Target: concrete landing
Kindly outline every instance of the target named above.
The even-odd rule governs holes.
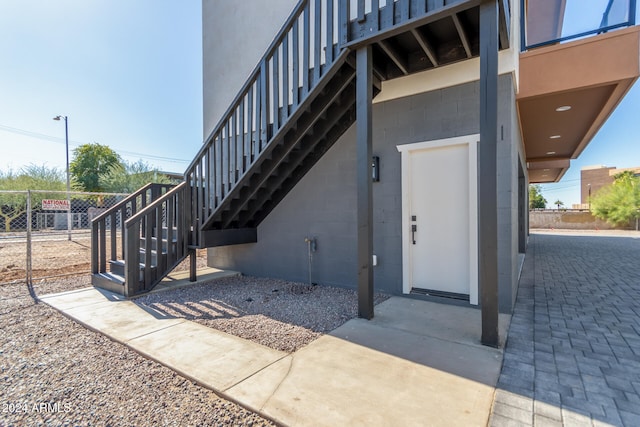
[[[445,305],[397,297],[393,297],[375,307],[376,317],[372,320],[354,319],[228,390],[229,396],[256,411],[288,425],[310,426],[327,425],[369,426],[374,425],[487,426],[495,389],[502,363],[502,351],[480,345],[480,310]],[[500,319],[502,334],[508,329],[509,315]]]
[[[108,292],[92,288],[42,297],[43,301],[90,328],[100,332],[237,402],[284,425],[308,426],[331,425],[444,425],[486,426],[502,361],[502,351],[479,345],[480,310],[394,297],[376,306],[376,318],[371,321],[354,319],[296,352],[288,354],[182,319],[171,318],[138,306],[132,301],[124,301]],[[504,330],[509,318],[500,320]]]
[[[189,281],[189,270],[178,271],[174,271],[170,273],[149,293],[153,293],[185,287],[192,286],[196,284],[207,282],[211,280],[217,279],[225,277],[240,276],[239,272],[228,270],[222,270],[211,267],[206,267],[197,270],[197,278],[195,282]]]

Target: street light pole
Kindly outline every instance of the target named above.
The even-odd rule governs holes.
[[[59,115],[55,117],[54,116],[53,120],[59,121],[63,118],[65,123],[65,127],[66,167],[66,180],[67,202],[69,208],[67,214],[67,219],[68,241],[72,240],[71,236],[72,232],[71,206],[70,195],[70,182],[69,159],[69,149],[68,126],[68,117]]]
[[[591,211],[591,184],[587,184],[588,186],[588,197],[589,211]]]

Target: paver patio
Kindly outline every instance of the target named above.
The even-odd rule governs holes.
[[[516,307],[513,315],[490,426],[522,425],[567,426],[603,425],[640,426],[640,233],[630,232],[615,236],[607,233],[587,232],[546,233],[532,233],[522,274]]]

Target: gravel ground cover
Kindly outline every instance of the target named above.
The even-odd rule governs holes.
[[[324,333],[331,331],[347,321],[357,316],[357,294],[354,290],[325,286],[310,286],[306,284],[286,281],[244,276],[219,279],[212,282],[172,291],[160,292],[135,299],[137,304],[143,305],[169,316],[187,319],[264,345],[282,351],[293,352],[314,340]],[[373,301],[377,304],[385,300],[389,297],[378,293]]]
[[[35,281],[30,290],[23,282],[0,285],[0,403],[0,426],[62,425],[69,426],[158,426],[209,425],[267,426],[273,423],[182,377],[158,363],[148,360],[127,348],[83,327],[36,299],[38,295],[61,292],[90,286],[90,276],[84,275]],[[251,277],[230,277],[191,287],[153,294],[136,299],[137,303],[176,317],[182,317],[284,351],[294,351],[357,315],[357,293],[351,290]],[[386,295],[376,295],[376,304],[386,299]],[[198,265],[203,266],[207,260],[199,256]]]
[[[24,284],[0,285],[0,426],[179,426],[212,425],[265,426],[274,424],[233,403],[223,400],[212,392],[187,380],[161,365],[146,359],[129,349],[83,327],[42,303],[35,303]],[[35,292],[41,294],[89,286],[89,277],[81,276],[34,284]]]

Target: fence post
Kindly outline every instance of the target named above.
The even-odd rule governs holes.
[[[26,260],[26,282],[27,286],[32,286],[32,247],[31,243],[32,235],[32,216],[31,195],[31,191],[27,189],[27,237]]]

